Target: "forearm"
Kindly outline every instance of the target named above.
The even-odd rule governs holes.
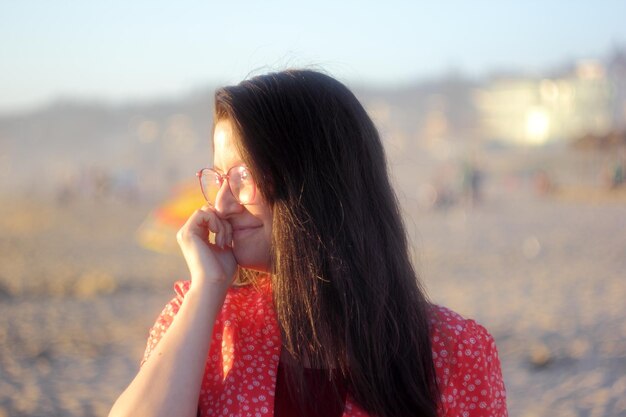
[[[212,288],[192,288],[186,295],[179,311],[172,324],[129,386],[118,399],[110,412],[109,417],[137,416],[186,416],[195,417],[202,378],[215,320],[224,300],[224,290]]]

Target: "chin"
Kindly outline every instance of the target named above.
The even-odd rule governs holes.
[[[233,247],[233,253],[236,261],[239,266],[249,269],[261,272],[270,272],[270,258],[269,251],[262,253],[261,254],[257,248],[251,248],[252,250],[245,250],[248,248],[241,248]]]

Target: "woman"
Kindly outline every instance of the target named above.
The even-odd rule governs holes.
[[[483,327],[427,300],[412,265],[396,197],[389,182],[383,149],[376,128],[354,95],[343,84],[321,73],[305,70],[292,70],[257,77],[215,92],[214,167],[198,172],[208,204],[194,213],[176,236],[189,268],[191,281],[176,283],[177,296],[166,307],[153,328],[140,371],[115,404],[110,416],[191,416],[200,415],[273,416],[313,415],[323,416],[506,416],[505,394],[495,342]],[[214,233],[214,243],[207,240],[210,232]]]

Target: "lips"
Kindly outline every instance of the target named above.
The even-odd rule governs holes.
[[[233,231],[237,231],[249,229],[254,229],[262,227],[262,225],[252,225],[248,226],[244,225],[232,225],[232,229]]]
[[[253,233],[257,230],[261,228],[263,226],[233,226],[233,239],[239,239]]]

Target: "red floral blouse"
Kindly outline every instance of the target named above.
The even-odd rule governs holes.
[[[257,417],[274,416],[274,402],[281,345],[281,337],[273,306],[270,286],[266,283],[258,290],[251,286],[232,287],[228,292],[222,309],[216,320],[199,398],[199,416],[244,416]],[[496,345],[492,337],[484,327],[444,307],[433,305],[431,312],[431,336],[434,362],[441,395],[438,412],[439,416],[481,417],[492,416],[507,417],[506,396]],[[176,297],[167,304],[151,330],[142,363],[146,361],[176,315],[189,288],[190,281],[180,281],[175,284]],[[368,416],[348,394],[345,400],[343,417],[363,417]]]

